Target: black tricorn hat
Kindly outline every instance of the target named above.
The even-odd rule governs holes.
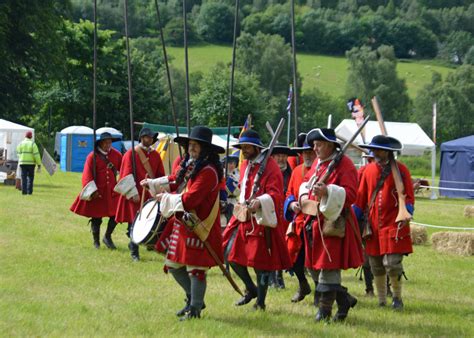
[[[360,145],[361,148],[365,148],[373,150],[376,149],[390,151],[401,151],[403,147],[402,143],[393,137],[381,135],[376,135],[378,136],[374,136],[372,140],[369,144],[365,145]]]
[[[307,144],[311,146],[312,144],[313,146],[314,141],[323,141],[330,142],[334,143],[337,147],[341,146],[339,142],[337,140],[334,129],[330,128],[315,128],[308,132],[306,139]]]
[[[296,151],[293,150],[284,143],[280,142],[277,142],[274,147],[272,151],[272,155],[282,154],[290,156],[296,156],[298,155]]]
[[[113,143],[122,139],[114,137],[108,132],[104,132],[99,135],[96,136],[95,146],[97,147],[100,141],[111,139]]]
[[[248,129],[241,134],[239,138],[239,142],[236,144],[232,146],[235,148],[240,149],[242,144],[248,144],[262,149],[265,148],[265,147],[261,141],[259,134],[255,131],[251,129]]]
[[[300,133],[297,138],[297,145],[296,147],[292,147],[291,149],[298,153],[300,153],[307,150],[311,150],[313,149],[306,141],[307,133]]]
[[[153,132],[150,128],[144,128],[140,131],[139,135],[139,139],[140,139],[145,136],[148,136],[152,138],[153,140],[153,144],[156,143],[158,137],[158,133]]]
[[[191,129],[190,135],[187,137],[181,136],[174,138],[174,142],[178,143],[183,146],[191,140],[206,144],[214,151],[220,154],[225,153],[225,149],[219,146],[212,144],[213,133],[211,129],[207,127],[203,126],[196,126]]]

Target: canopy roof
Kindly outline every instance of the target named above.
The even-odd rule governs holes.
[[[79,134],[84,135],[93,134],[93,129],[86,126],[70,126],[65,128],[60,131],[61,134]]]
[[[433,142],[417,123],[399,122],[384,122],[389,136],[391,136],[397,139],[403,144],[402,155],[422,155],[427,150],[433,151],[435,145]],[[344,138],[348,139],[357,131],[357,126],[354,120],[350,119],[344,119],[335,129],[336,133]],[[365,133],[365,139],[366,143],[370,143],[371,139],[375,136],[381,134],[380,128],[377,121],[369,121],[364,129]],[[356,144],[363,144],[361,135],[359,135],[354,142]]]
[[[441,151],[469,151],[473,152],[474,150],[474,135],[470,135],[472,136],[468,136],[453,140],[445,142],[441,144]]]
[[[16,132],[16,131],[20,132],[25,131],[23,132],[30,131],[34,132],[34,129],[26,126],[15,123],[2,119],[0,119],[0,131],[11,131]]]

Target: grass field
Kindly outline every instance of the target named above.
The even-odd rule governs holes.
[[[348,65],[345,57],[335,57],[304,53],[297,54],[297,66],[303,80],[303,91],[316,87],[322,91],[327,92],[334,96],[343,96],[346,86]],[[425,85],[431,82],[431,78],[433,71],[437,71],[445,77],[452,69],[445,67],[434,65],[428,61],[404,61],[398,63],[398,68],[399,76],[405,79],[410,97],[414,98],[419,90]],[[232,47],[215,45],[199,45],[189,47],[189,67],[191,73],[198,70],[203,72],[207,71],[218,62],[231,63]],[[184,48],[168,47],[167,50],[174,59],[171,63],[179,68],[184,69]]]
[[[344,283],[360,302],[350,313],[346,323],[325,325],[313,322],[315,312],[309,297],[299,304],[291,304],[290,299],[296,289],[296,279],[285,275],[287,289],[280,291],[269,289],[266,313],[252,312],[251,305],[237,308],[232,303],[239,297],[215,268],[209,274],[205,308],[202,319],[183,323],[179,322],[173,313],[183,305],[183,293],[171,277],[162,273],[163,257],[141,249],[142,262],[132,263],[129,256],[124,225],[119,225],[114,235],[118,251],[94,250],[86,219],[72,214],[68,209],[80,187],[80,174],[58,172],[51,178],[44,173],[37,175],[34,194],[30,196],[23,196],[11,186],[0,185],[0,333],[1,337],[18,336],[228,336],[240,337],[257,336],[336,336],[340,337],[391,336],[474,336],[474,268],[474,257],[462,257],[438,254],[428,245],[415,248],[415,253],[406,258],[405,265],[408,281],[404,283],[405,312],[396,314],[389,308],[378,308],[376,300],[364,297],[364,286],[353,270],[344,272]],[[463,205],[473,204],[472,200],[431,200],[420,198],[416,206],[416,221],[430,224],[474,227],[474,221],[465,219],[462,215]]]

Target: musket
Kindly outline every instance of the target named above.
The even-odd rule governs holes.
[[[272,153],[274,147],[283,129],[286,120],[282,117],[273,135],[268,148],[267,149],[258,171],[253,182],[252,193],[248,200],[247,198],[246,205],[257,196],[256,195],[260,188],[260,181],[262,177],[269,159]],[[268,227],[264,227],[265,233],[265,238],[267,249],[271,257],[271,229]]]
[[[391,171],[393,176],[396,189],[398,197],[398,213],[396,218],[396,222],[407,222],[412,219],[412,215],[408,211],[406,207],[406,200],[405,189],[399,169],[396,161],[394,157],[393,152],[389,152],[389,159],[391,167]],[[377,100],[375,96],[374,96],[371,101],[378,122],[383,135],[388,136],[387,132],[380,107]]]

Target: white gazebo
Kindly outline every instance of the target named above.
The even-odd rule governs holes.
[[[32,128],[15,123],[2,119],[0,119],[0,158],[4,156],[4,160],[18,161],[18,157],[16,151],[17,145],[25,138],[25,134],[30,130],[33,134],[34,138],[34,129]]]

